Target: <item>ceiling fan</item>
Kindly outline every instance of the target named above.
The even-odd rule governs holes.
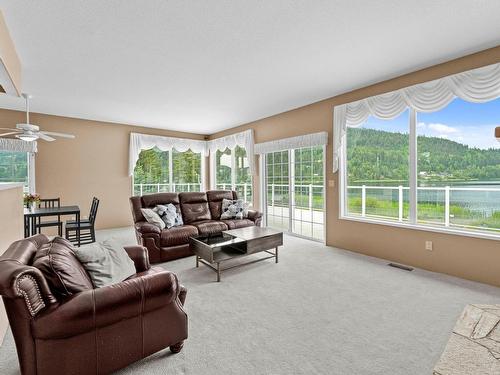
[[[39,126],[29,123],[29,100],[31,96],[27,94],[21,94],[25,98],[26,104],[26,123],[22,123],[16,124],[16,129],[0,128],[0,130],[8,130],[9,132],[1,134],[0,133],[0,137],[6,137],[13,136],[24,141],[32,142],[40,139],[51,142],[56,139],[53,137],[58,137],[72,139],[76,137],[71,134],[62,133],[45,131],[40,130]]]

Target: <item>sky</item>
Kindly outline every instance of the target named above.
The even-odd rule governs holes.
[[[474,147],[483,149],[494,148],[500,148],[500,144],[494,136],[494,128],[500,125],[500,98],[486,103],[470,103],[457,98],[446,107],[439,111],[431,113],[417,113],[417,129],[418,135],[441,137]],[[408,132],[408,111],[406,111],[397,118],[392,120],[381,120],[371,116],[363,126],[367,128],[406,133]]]

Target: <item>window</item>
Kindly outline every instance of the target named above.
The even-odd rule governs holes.
[[[266,224],[271,227],[287,231],[305,237],[323,241],[324,237],[324,146],[315,146],[274,152],[265,154],[266,184],[267,188],[266,197]]]
[[[235,190],[242,199],[249,203],[252,203],[252,177],[249,171],[249,166],[246,151],[244,148],[237,146],[233,149],[226,148],[223,152],[218,149],[215,153],[215,182],[215,188],[225,190]]]
[[[347,190],[346,201],[348,213],[352,215],[393,219],[401,221],[407,221],[409,212],[408,196],[409,190],[409,166],[408,161],[409,139],[408,110],[394,120],[386,121],[371,118],[360,127],[347,129],[347,158],[348,162],[347,177]]]
[[[162,151],[157,148],[147,150],[142,150],[139,155],[139,158],[135,166],[133,179],[134,195],[141,195],[162,192],[202,191],[202,157],[200,153],[195,153],[189,150],[184,152],[179,152],[174,149],[167,151]]]
[[[0,151],[0,182],[20,182],[24,183],[24,191],[27,192],[30,190],[29,184],[30,184],[29,172],[30,166],[30,153],[26,152],[22,152]]]
[[[500,232],[500,144],[494,137],[494,128],[500,124],[500,98],[484,103],[472,103],[457,98],[441,110],[429,113],[418,113],[408,110],[394,120],[379,120],[371,117],[359,127],[347,129],[344,157],[345,161],[343,199],[344,216],[390,221],[397,221],[409,224],[431,226],[460,231]]]

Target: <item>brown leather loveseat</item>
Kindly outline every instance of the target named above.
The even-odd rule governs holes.
[[[163,262],[187,256],[194,255],[189,249],[189,237],[206,234],[214,234],[225,230],[251,226],[260,226],[262,219],[262,215],[259,211],[249,210],[247,219],[220,220],[222,208],[222,199],[228,199],[232,200],[237,199],[236,191],[214,190],[205,192],[161,193],[131,197],[130,200],[136,235],[139,244],[144,245],[148,250],[151,263]],[[184,225],[161,230],[158,226],[147,222],[141,212],[141,208],[153,208],[160,204],[164,205],[172,203],[181,212]]]
[[[66,245],[64,239],[57,238],[52,241],[45,235],[41,234],[13,243],[0,258],[0,289],[16,345],[22,375],[41,375],[68,374],[75,375],[108,374],[169,346],[172,352],[181,351],[183,340],[187,339],[187,316],[182,307],[186,296],[186,289],[179,284],[176,275],[161,268],[150,268],[147,251],[141,246],[124,247],[138,270],[136,274],[122,282],[96,289],[91,288],[61,299],[60,293],[53,289],[41,270],[31,265],[37,253],[50,252],[54,258],[57,252],[54,247]],[[74,264],[64,266],[52,258],[50,267],[56,267],[70,277],[64,286],[69,290],[85,282],[88,275],[83,267]]]

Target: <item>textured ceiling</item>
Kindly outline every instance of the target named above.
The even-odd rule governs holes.
[[[37,112],[209,134],[314,102],[369,84],[500,44],[500,0],[386,0],[380,1],[358,0],[272,0],[199,0],[195,1],[137,0],[72,0],[0,0],[0,5],[23,65],[23,91],[33,94],[32,110]],[[22,99],[0,95],[0,107],[22,109]]]

